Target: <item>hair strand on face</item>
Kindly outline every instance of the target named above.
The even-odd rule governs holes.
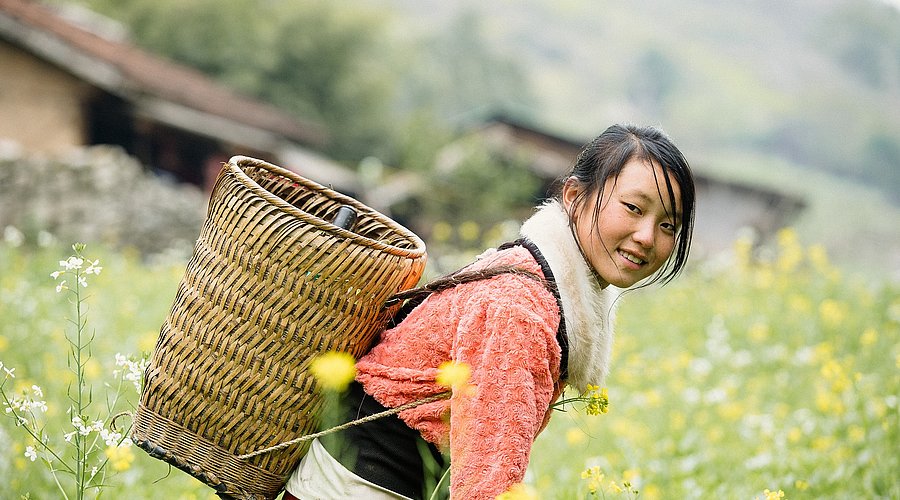
[[[564,183],[579,182],[579,193],[572,202],[572,214],[577,213],[591,195],[597,193],[595,209],[592,216],[595,223],[606,195],[604,188],[608,180],[612,179],[613,187],[625,165],[636,158],[661,168],[665,185],[665,193],[659,190],[660,199],[675,227],[676,244],[672,254],[663,265],[646,284],[657,282],[667,283],[676,277],[685,267],[689,254],[692,236],[695,207],[695,188],[690,166],[680,151],[663,131],[655,127],[618,124],[610,127],[582,148],[573,167],[558,185],[556,197],[560,199]],[[680,192],[680,200],[676,200],[675,187],[676,182]],[[570,221],[570,227],[574,227],[574,216]],[[681,214],[676,213],[680,203]],[[673,211],[670,215],[668,206]]]

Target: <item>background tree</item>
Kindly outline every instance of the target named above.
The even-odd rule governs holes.
[[[383,15],[371,9],[341,7],[323,0],[310,0],[302,2],[239,0],[224,2],[213,0],[195,0],[188,2],[177,0],[87,0],[91,7],[122,21],[128,26],[135,43],[151,51],[197,69],[242,92],[273,104],[299,117],[319,121],[327,127],[331,138],[327,153],[340,160],[355,160],[385,149],[389,130],[384,125],[391,122],[392,88],[396,75],[391,73],[391,58],[397,56],[396,48],[388,50]]]

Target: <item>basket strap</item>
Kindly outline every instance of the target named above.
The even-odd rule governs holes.
[[[560,294],[555,278],[549,264],[539,249],[533,242],[524,237],[500,246],[499,249],[509,248],[513,246],[521,246],[527,249],[532,255],[541,267],[545,280],[546,285],[555,298],[558,306],[560,319],[557,332],[557,340],[561,348],[560,369],[560,379],[565,381],[568,377],[568,368],[569,348],[567,331],[562,302]]]
[[[462,284],[486,279],[505,274],[517,274],[537,280],[549,288],[549,284],[545,278],[533,272],[516,267],[507,265],[494,267],[481,270],[461,270],[439,278],[419,287],[397,293],[389,298],[385,303],[385,307],[408,301],[420,301],[431,294],[455,287]]]
[[[414,401],[374,414],[355,420],[315,433],[306,435],[266,448],[262,449],[246,454],[237,456],[238,459],[246,459],[288,447],[303,442],[308,441],[343,430],[356,425],[360,425],[377,419],[400,413],[401,412],[418,406],[450,397],[453,391],[445,391],[426,398]]]
[[[561,378],[565,379],[568,351],[558,289],[548,266],[536,246],[525,238],[499,246],[500,250],[516,246],[522,246],[529,250],[542,268],[543,276],[515,266],[498,266],[476,271],[464,269],[436,279],[422,286],[395,294],[387,300],[384,307],[404,303],[401,308],[391,321],[392,326],[400,322],[409,312],[431,294],[452,288],[462,284],[483,280],[505,274],[516,274],[537,280],[545,286],[557,300],[560,310],[560,325],[556,336],[562,349],[561,368]],[[302,436],[273,446],[237,456],[238,459],[246,459],[281,449],[340,431],[350,427],[399,413],[408,409],[439,400],[448,398],[453,392],[446,391],[429,397],[414,401],[315,433]]]
[[[416,307],[432,293],[439,292],[461,284],[490,278],[504,274],[516,274],[528,277],[539,281],[549,290],[556,300],[559,312],[560,318],[556,337],[561,349],[560,368],[560,379],[565,381],[568,377],[568,360],[569,350],[568,339],[560,294],[552,270],[541,252],[535,244],[525,237],[500,245],[497,250],[503,250],[518,246],[525,247],[541,267],[543,277],[534,273],[514,266],[498,266],[476,271],[463,269],[432,281],[422,286],[398,293],[389,298],[384,307],[404,303],[390,321],[387,328],[396,326]]]

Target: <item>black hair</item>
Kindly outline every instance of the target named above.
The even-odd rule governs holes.
[[[601,134],[583,147],[569,173],[558,181],[555,197],[561,198],[562,187],[567,179],[574,177],[585,188],[580,191],[573,203],[577,210],[593,192],[599,192],[594,218],[596,218],[602,204],[604,187],[607,180],[616,178],[628,162],[635,158],[661,167],[669,200],[672,207],[677,207],[672,179],[680,186],[682,217],[680,227],[676,235],[676,244],[674,253],[648,283],[660,281],[664,284],[676,277],[685,267],[691,244],[695,207],[695,188],[690,166],[680,151],[661,129],[650,126],[638,126],[630,124],[616,124],[608,128]],[[570,220],[570,225],[574,225],[574,220]],[[661,200],[664,193],[660,192]]]

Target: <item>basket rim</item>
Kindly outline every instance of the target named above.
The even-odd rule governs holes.
[[[407,228],[374,209],[351,197],[302,176],[297,173],[262,160],[242,155],[236,155],[231,157],[224,167],[233,174],[235,178],[256,194],[288,214],[302,219],[322,229],[330,231],[352,240],[356,243],[397,256],[416,259],[426,255],[425,243],[420,237]],[[413,244],[415,248],[403,248],[370,238],[336,226],[325,220],[300,209],[263,188],[242,170],[243,164],[268,170],[341,203],[348,204],[399,233]]]

